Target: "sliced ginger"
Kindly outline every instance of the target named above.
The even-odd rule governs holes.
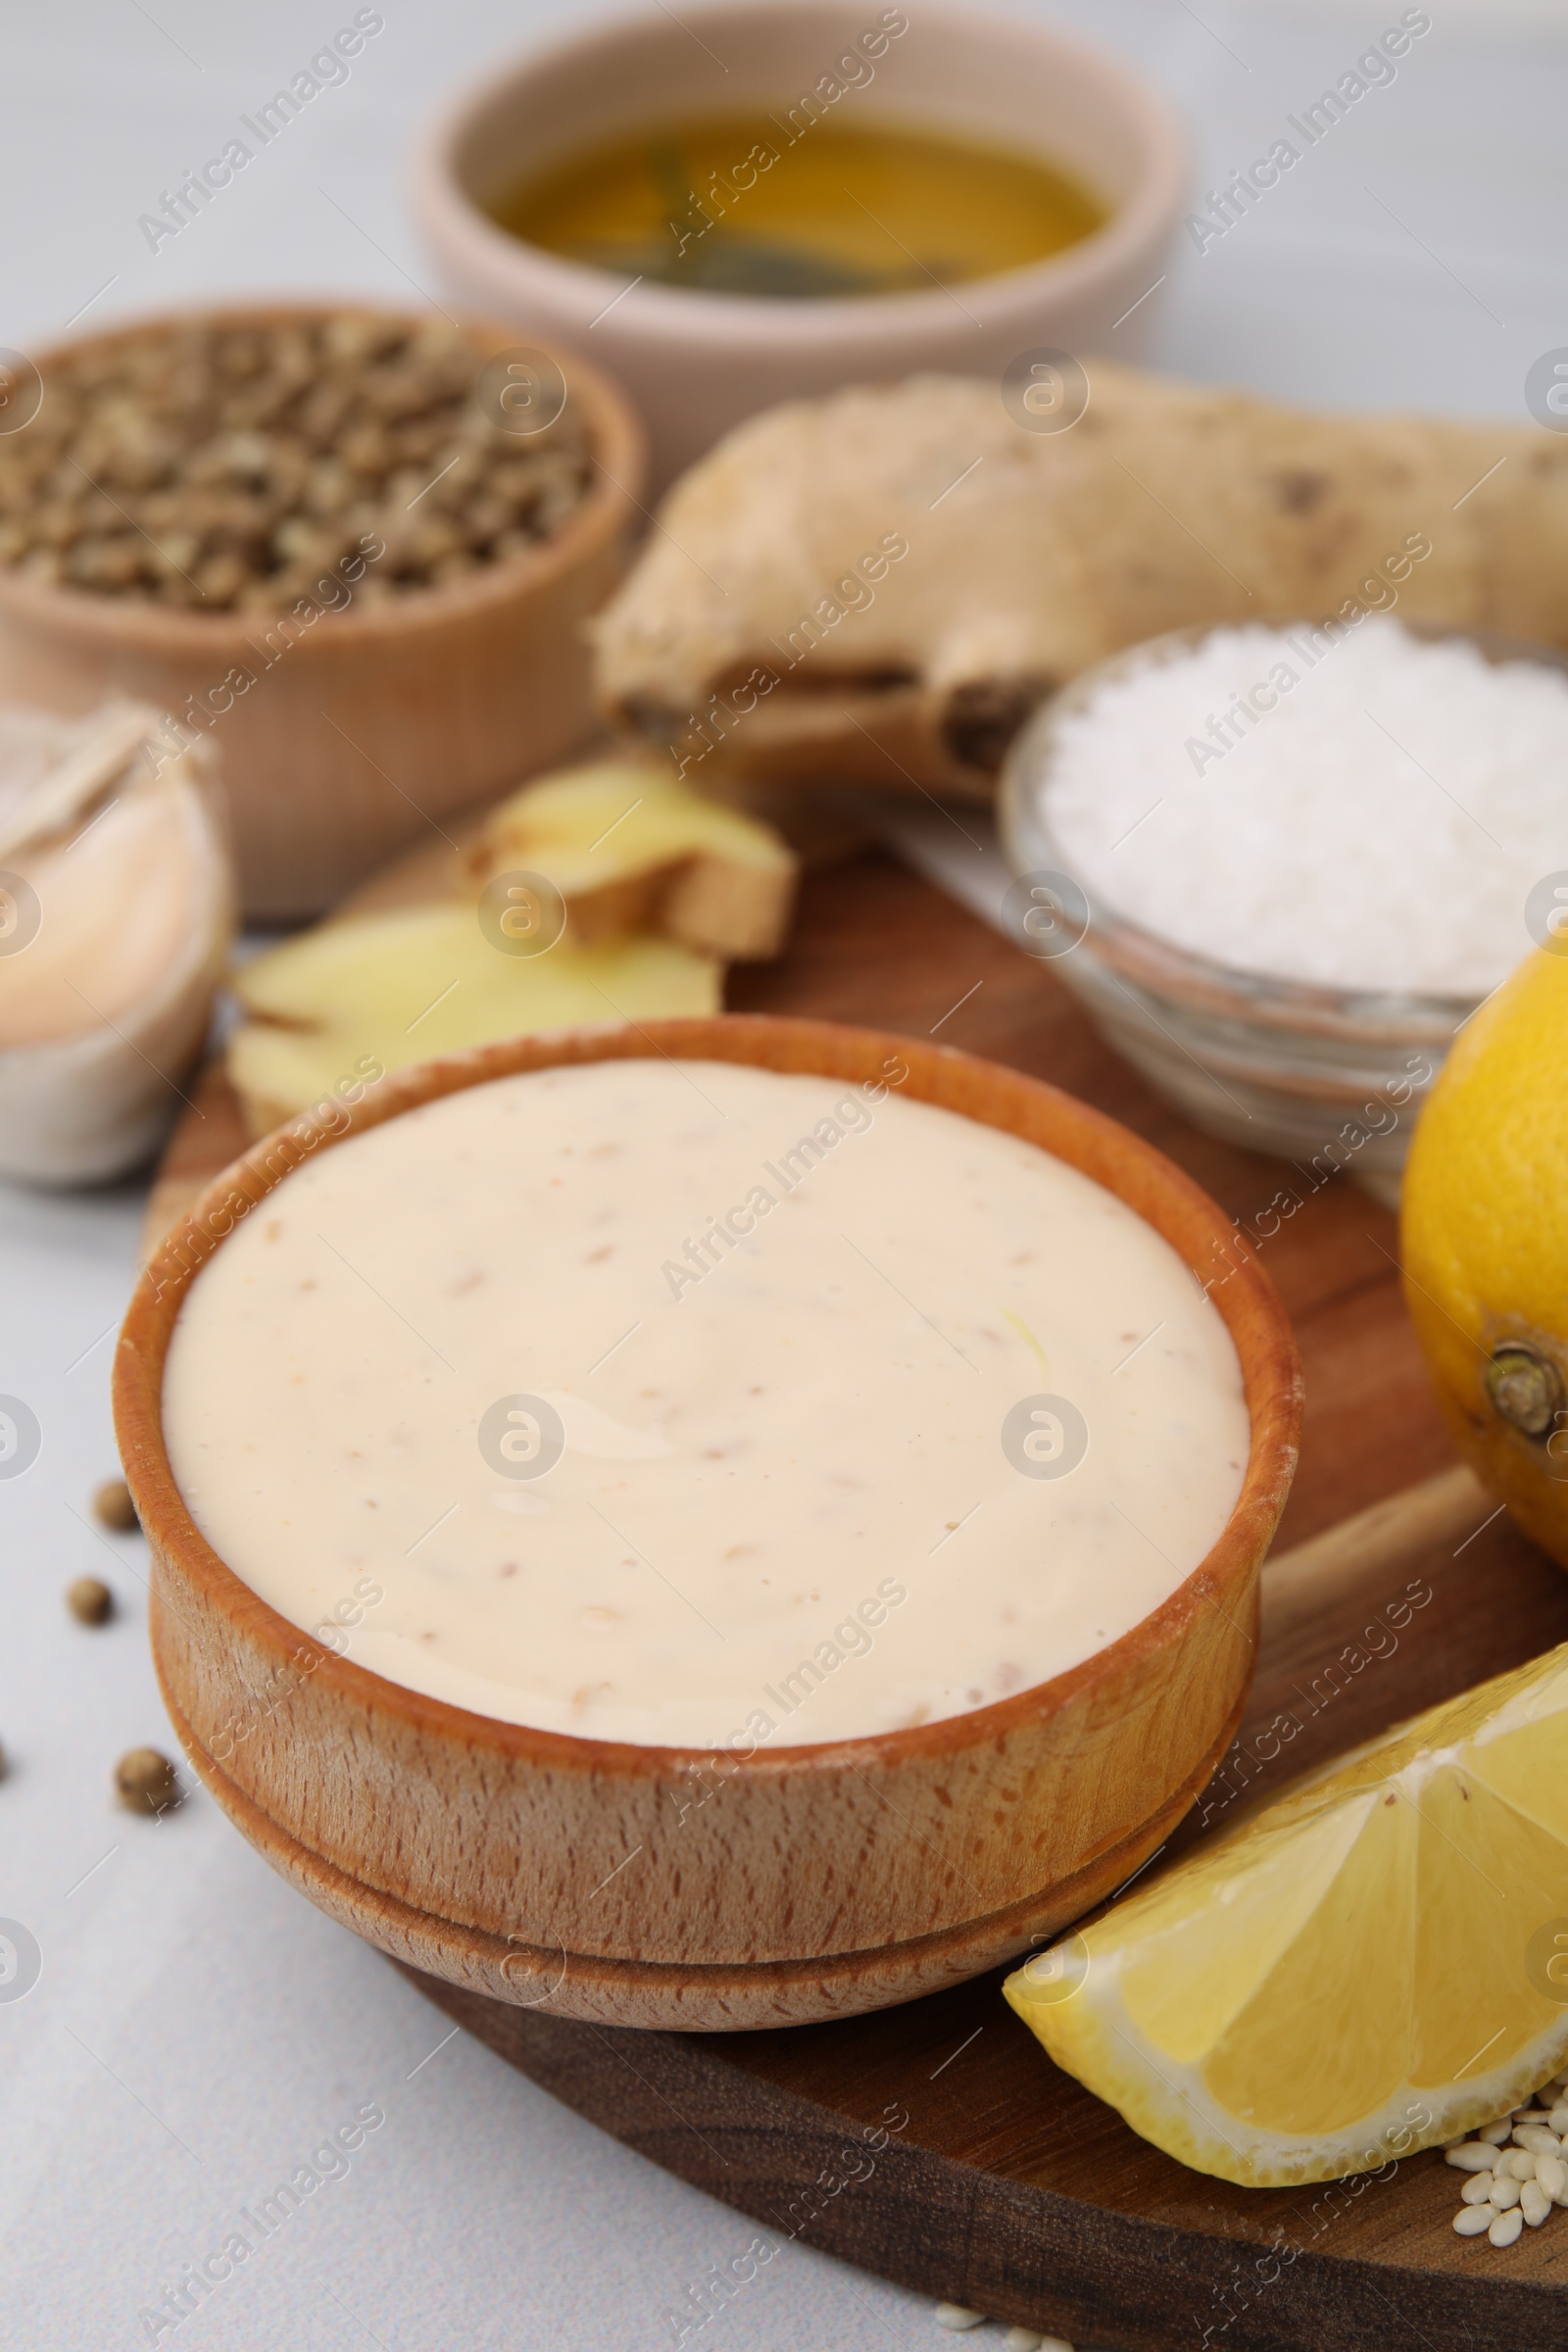
[[[790,921],[798,869],[796,856],[769,826],[701,796],[658,764],[621,759],[607,760],[531,783],[495,809],[470,858],[470,870],[481,884],[510,869],[541,873],[554,883],[567,906],[567,940],[587,946],[635,929],[654,929],[702,954],[732,959],[763,959],[779,953]]]
[[[243,967],[233,985],[248,1017],[229,1041],[228,1067],[253,1134],[260,1134],[345,1084],[507,1036],[554,1029],[713,1013],[721,1002],[721,965],[671,940],[646,936],[609,938],[586,946],[564,939],[543,955],[516,956],[499,953],[482,931],[473,906],[449,902],[345,918],[304,933]]]
[[[467,887],[476,896],[498,876],[520,872],[546,876],[565,904],[565,931],[546,953],[514,956],[499,952],[470,899],[378,908],[339,918],[285,944],[242,969],[234,986],[248,1018],[230,1042],[227,1066],[255,1134],[372,1071],[390,1070],[507,1036],[568,1027],[713,1013],[721,1005],[722,958],[769,956],[781,946],[793,901],[798,859],[769,825],[706,800],[650,762],[611,760],[535,782],[497,808],[466,861]]]

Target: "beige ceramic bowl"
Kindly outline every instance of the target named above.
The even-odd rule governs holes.
[[[1250,1254],[1212,1295],[1241,1359],[1252,1435],[1242,1492],[1212,1549],[1164,1603],[1113,1643],[1061,1676],[980,1709],[909,1730],[743,1755],[604,1741],[495,1721],[401,1687],[334,1653],[266,1605],[205,1543],[173,1482],[160,1415],[164,1359],[186,1288],[226,1233],[325,1138],[295,1121],[230,1166],[152,1255],[121,1334],[115,1378],[117,1435],[153,1561],[151,1631],[162,1689],[185,1749],[217,1800],[275,1868],[323,1909],[401,1961],[500,1999],[608,2024],[707,2030],[783,2026],[883,2007],[974,1976],[1079,1915],[1137,1869],[1185,1812],[1234,1736],[1252,1672],[1259,1569],[1289,1490],[1300,1414],[1299,1363],[1279,1298]],[[1198,1268],[1234,1236],[1226,1214],[1147,1142],[1057,1090],[969,1055],[854,1028],[795,1019],[723,1016],[507,1041],[393,1075],[353,1113],[350,1134],[472,1084],[557,1064],[665,1054],[865,1080],[895,1052],[908,1068],[906,1093],[1038,1144],[1115,1193]]]
[[[624,397],[588,366],[564,355],[559,365],[588,422],[597,470],[586,496],[560,532],[513,558],[444,586],[412,591],[380,605],[328,611],[290,641],[270,614],[194,612],[37,582],[0,565],[0,696],[76,714],[122,693],[176,715],[220,705],[207,737],[217,748],[246,915],[275,922],[317,914],[404,847],[433,839],[441,819],[499,794],[584,739],[593,727],[585,622],[619,578],[641,486],[644,438]],[[344,303],[228,308],[204,315],[229,324],[268,324],[380,306]],[[67,351],[107,350],[157,322],[141,320],[35,357],[47,400],[51,368]],[[517,346],[512,329],[470,318],[466,323],[481,351],[499,354]],[[254,681],[237,695],[225,682],[237,668]]]
[[[1185,204],[1188,160],[1184,134],[1166,103],[1111,57],[1041,23],[950,4],[883,12],[874,0],[759,0],[759,4],[655,9],[572,34],[485,76],[439,119],[417,154],[413,190],[417,218],[454,294],[537,335],[588,350],[629,387],[650,428],[654,486],[661,490],[734,422],[785,397],[927,369],[997,375],[1021,352],[1049,348],[1137,360],[1146,354],[1170,242]],[[633,126],[709,114],[788,109],[853,56],[827,119],[851,123],[878,117],[1034,149],[1073,172],[1112,208],[1101,231],[1041,264],[944,291],[835,300],[766,300],[625,282],[524,244],[497,226],[484,208],[520,175]],[[890,16],[908,25],[868,59],[864,36]]]

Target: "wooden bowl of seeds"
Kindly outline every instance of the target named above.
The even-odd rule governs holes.
[[[74,713],[124,693],[166,711],[169,751],[205,736],[220,753],[246,913],[268,920],[316,914],[390,856],[572,748],[593,726],[583,624],[619,576],[645,472],[643,429],[622,393],[586,364],[486,320],[347,306],[292,305],[206,311],[138,322],[44,351],[10,375],[0,442],[0,695]]]

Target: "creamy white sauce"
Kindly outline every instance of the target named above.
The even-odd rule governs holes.
[[[884,1089],[719,1063],[622,1060],[517,1076],[453,1095],[326,1151],[280,1183],[201,1270],[177,1319],[164,1378],[165,1422],[175,1479],[197,1523],[221,1558],[281,1614],[392,1681],[500,1719],[604,1739],[698,1747],[793,1745],[912,1725],[985,1705],[1072,1666],[1129,1630],[1181,1584],[1219,1535],[1241,1487],[1250,1434],[1239,1364],[1221,1318],[1167,1244],[1104,1189],[1031,1145],[936,1107]]]

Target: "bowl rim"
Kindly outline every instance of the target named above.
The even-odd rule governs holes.
[[[1110,276],[1167,232],[1191,180],[1190,145],[1185,124],[1163,93],[1111,50],[1045,20],[937,0],[920,10],[920,23],[974,40],[993,34],[1032,44],[1052,66],[1114,95],[1141,155],[1132,185],[1097,228],[1055,254],[1011,270],[962,281],[961,304],[981,326],[999,326],[1048,291],[1069,300]],[[463,153],[474,131],[542,71],[590,55],[635,29],[664,30],[666,14],[636,5],[529,46],[468,78],[423,130],[414,149],[411,175],[415,204],[432,234],[458,237],[499,276],[521,271],[576,305],[599,307],[616,273],[565,260],[502,228],[467,190]],[[946,285],[915,293],[806,298],[741,295],[631,280],[614,299],[619,338],[662,342],[672,330],[691,343],[728,349],[739,338],[755,348],[788,350],[915,333],[935,320],[947,325],[956,296]],[[682,12],[681,27],[718,30],[744,20],[799,18],[797,0],[705,0]]]
[[[527,345],[555,361],[585,413],[595,478],[558,531],[510,557],[454,581],[401,591],[386,603],[326,612],[334,627],[326,644],[374,643],[423,625],[441,627],[554,584],[645,512],[638,502],[646,478],[647,437],[641,418],[618,383],[572,349],[553,341]],[[255,649],[250,640],[291,617],[293,607],[242,614],[228,610],[205,613],[26,577],[12,564],[0,564],[0,613],[34,622],[44,617],[60,630],[147,652],[178,655],[199,650],[215,658]],[[47,369],[86,351],[105,350],[162,329],[271,325],[351,315],[417,326],[445,318],[494,354],[520,347],[521,329],[466,307],[448,314],[432,303],[425,308],[348,294],[341,299],[270,297],[171,306],[137,314],[83,335],[60,338],[30,357],[47,389]]]
[[[1334,986],[1221,961],[1186,948],[1112,906],[1077,881],[1054,838],[1046,807],[1052,744],[1060,722],[1088,706],[1103,686],[1174,660],[1221,630],[1261,626],[1280,635],[1321,629],[1339,619],[1335,614],[1249,620],[1226,618],[1184,624],[1118,649],[1079,671],[1033,712],[1008,748],[999,782],[997,815],[1001,843],[1013,877],[1051,871],[1075,882],[1089,914],[1084,933],[1063,960],[1083,949],[1140,988],[1201,1013],[1259,1031],[1307,1032],[1355,1044],[1417,1042],[1446,1047],[1482,1000],[1473,994]],[[1475,646],[1492,666],[1527,661],[1568,675],[1568,650],[1502,631],[1391,613],[1408,634],[1430,644],[1458,639]]]
[[[834,1773],[1000,1743],[1030,1720],[1053,1715],[1093,1685],[1177,1640],[1210,1607],[1231,1618],[1224,1598],[1254,1581],[1287,1496],[1297,1458],[1304,1389],[1293,1330],[1272,1281],[1219,1205],[1152,1145],[1064,1090],[979,1056],[867,1027],[793,1016],[724,1014],[515,1036],[389,1074],[333,1131],[312,1126],[307,1113],[261,1139],[218,1176],[146,1260],[118,1338],[112,1381],[116,1433],[128,1484],[157,1563],[156,1603],[166,1605],[162,1553],[208,1606],[296,1664],[303,1646],[319,1651],[311,1671],[360,1715],[392,1713],[422,1737],[548,1770],[661,1782],[714,1766],[755,1779]],[[1213,1545],[1160,1604],[1118,1638],[1060,1674],[989,1704],[907,1729],[742,1752],[722,1745],[680,1746],[602,1740],[504,1721],[405,1687],[345,1656],[272,1608],[226,1564],[196,1528],[175,1483],[162,1428],[162,1367],[181,1300],[197,1273],[245,1214],[312,1154],[425,1103],[494,1079],[555,1066],[658,1055],[853,1078],[902,1059],[923,1099],[1054,1151],[1022,1128],[942,1100],[942,1079],[970,1086],[1070,1138],[1090,1160],[1117,1165],[1171,1210],[1171,1219],[1223,1238],[1227,1278],[1211,1290],[1241,1363],[1250,1420],[1249,1457],[1239,1494]],[[1067,1161],[1105,1186],[1183,1255],[1182,1246],[1106,1175],[1074,1156]],[[292,1142],[296,1155],[279,1169],[266,1166]]]

